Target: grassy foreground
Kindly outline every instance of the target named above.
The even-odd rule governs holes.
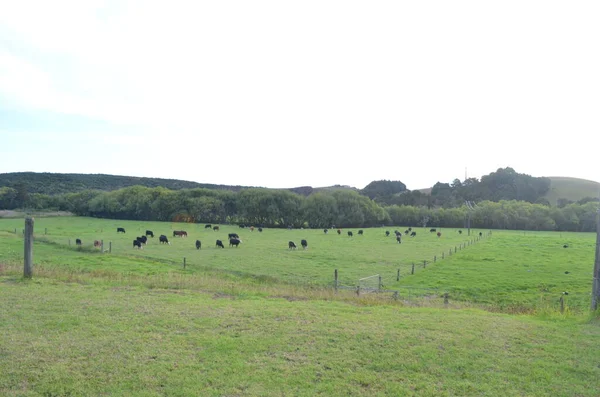
[[[600,324],[559,318],[548,320],[468,310],[352,305],[348,303],[251,296],[183,290],[70,283],[41,278],[25,282],[16,277],[0,276],[0,396],[78,396],[82,395],[189,396],[371,396],[375,395],[464,396],[598,396],[600,392]]]

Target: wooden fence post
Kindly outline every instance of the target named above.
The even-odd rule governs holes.
[[[69,247],[71,245],[71,241],[69,238],[68,243]]]
[[[44,235],[48,234],[47,233],[47,228],[45,228]]]
[[[560,300],[560,312],[563,313],[564,313],[564,295],[561,295]]]
[[[357,296],[361,295],[360,294],[360,286],[361,285],[357,286],[356,293]]]
[[[32,217],[28,217],[25,219],[24,240],[24,278],[32,278],[33,256],[33,242],[34,220]]]
[[[415,275],[414,274],[414,271],[415,267],[414,262],[412,263],[412,267],[411,274]]]
[[[102,239],[101,242],[101,253],[104,253],[104,243]]]
[[[457,250],[457,247],[455,245],[455,249],[454,251],[456,254]]]
[[[400,279],[400,269],[397,269],[397,281],[401,280]]]
[[[447,305],[448,305],[449,302],[448,297],[448,293],[447,291],[444,295],[444,304]]]
[[[109,245],[109,253],[113,252],[112,251],[112,243],[110,240]]]
[[[186,266],[186,259],[187,258],[183,257],[183,267],[185,270]]]
[[[423,266],[425,269],[426,265],[426,260],[424,260],[423,262]]]
[[[334,272],[334,287],[337,294],[338,288],[338,269],[335,269]]]
[[[382,279],[381,275],[379,275],[378,280],[378,290],[381,290],[382,286]]]
[[[442,253],[442,259],[446,258],[445,257],[445,253],[443,251]]]
[[[434,264],[436,261],[436,256],[434,256]]]

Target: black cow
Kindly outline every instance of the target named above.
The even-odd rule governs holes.
[[[139,249],[143,249],[142,246],[142,245],[141,241],[136,239],[137,240],[133,240],[133,248],[138,247]]]
[[[431,228],[430,231],[431,232],[436,232],[436,229],[435,228]]]
[[[81,239],[77,238],[79,239],[76,239],[76,245],[81,246],[82,244],[82,243]]]
[[[125,229],[121,227],[117,228],[117,233],[121,232],[124,233],[125,233]]]
[[[416,232],[414,231],[412,232],[411,232],[410,236],[413,237],[417,236],[416,235]]]
[[[213,229],[214,231],[218,231],[219,230],[219,226],[214,226]]]
[[[219,247],[224,248],[224,246],[221,240],[216,240],[216,247]]]
[[[568,245],[566,244],[562,246],[564,247],[562,248],[568,248]]]
[[[173,237],[179,236],[182,237],[187,237],[187,232],[182,230],[183,231],[173,231]]]
[[[482,232],[479,232],[479,236],[481,237],[482,236]]]
[[[358,235],[363,235],[363,230],[359,230],[358,233]]]
[[[197,249],[200,249],[201,247],[201,242],[200,240],[196,240],[195,244]]]
[[[263,230],[262,226],[261,228],[260,226],[258,229],[259,232],[262,232]]]
[[[303,239],[301,240],[301,244],[304,250],[305,248],[306,250],[308,243],[307,245],[307,240]]]
[[[338,236],[339,235],[341,234],[341,230],[339,229],[337,229]]]
[[[239,235],[236,233],[229,233],[228,236],[229,239],[235,238],[239,239]]]
[[[438,238],[441,237],[441,232],[437,232],[437,236]]]
[[[245,225],[243,224],[239,224],[240,229],[241,228],[245,228]]]
[[[409,227],[408,230],[411,231],[412,231],[412,227]]]
[[[146,244],[147,242],[147,237],[145,236],[140,236],[142,237],[137,237],[136,240],[143,244]]]
[[[397,242],[400,243],[401,243],[401,235],[402,234],[396,236],[396,238]]]
[[[166,235],[160,235],[159,238],[159,242],[162,243],[160,244],[165,243],[170,245],[170,242],[168,240]]]
[[[205,229],[209,229],[213,227],[212,226],[211,224],[207,224],[206,226],[205,224]]]
[[[348,231],[348,236],[352,237],[353,235],[354,234],[350,231]]]
[[[327,234],[328,233],[328,229],[323,229],[324,233]]]
[[[390,233],[391,232],[387,231],[385,233],[387,238],[390,234]]]
[[[288,245],[289,249],[295,249],[297,248],[294,242],[293,241],[289,241]]]
[[[408,235],[410,232],[407,228],[404,233],[406,235]]]
[[[154,235],[152,231],[148,230],[146,230],[145,235],[154,238]]]
[[[403,234],[401,232],[397,231],[395,231],[395,235],[397,236],[401,236]]]
[[[229,241],[229,246],[235,246],[237,248],[238,246],[241,242],[242,241],[237,238],[231,238]]]
[[[458,233],[461,234],[462,234],[462,230],[458,230]]]

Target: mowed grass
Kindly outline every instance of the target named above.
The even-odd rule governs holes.
[[[567,319],[542,320],[526,316],[514,316],[481,311],[383,306],[362,306],[336,302],[301,300],[290,301],[276,296],[261,298],[183,290],[167,290],[67,283],[41,278],[25,281],[18,277],[0,277],[0,395],[5,396],[313,396],[499,396],[598,396],[600,392],[600,323]]]
[[[267,277],[283,282],[304,284],[333,285],[334,270],[338,268],[340,284],[357,285],[358,279],[380,273],[386,282],[395,278],[398,268],[404,273],[411,269],[412,263],[422,264],[423,260],[432,261],[434,257],[470,240],[465,231],[461,236],[456,229],[441,229],[442,237],[438,237],[427,228],[413,228],[417,233],[416,237],[403,236],[401,244],[396,243],[393,230],[405,231],[407,227],[372,228],[364,229],[364,235],[358,235],[358,228],[344,229],[340,236],[332,229],[326,235],[322,229],[265,229],[261,232],[235,226],[221,225],[218,232],[205,228],[204,224],[122,221],[75,217],[36,218],[35,233],[38,237],[58,244],[66,249],[76,250],[75,240],[80,237],[85,247],[93,247],[94,240],[104,240],[106,251],[111,241],[113,256],[119,258],[112,267],[130,271],[130,263],[138,258],[169,261],[172,266],[182,266],[186,257],[186,268],[191,271],[208,268]],[[0,231],[4,231],[7,239],[16,227],[19,238],[23,228],[23,220],[0,219]],[[146,230],[152,230],[155,235],[141,251],[133,247],[133,239],[144,234]],[[228,233],[238,233],[242,241],[238,248],[229,247]],[[173,230],[186,230],[188,238],[173,237]],[[158,238],[161,233],[167,236],[172,245],[159,244]],[[80,266],[87,266],[101,259],[93,258],[90,263],[83,261],[78,262]],[[288,241],[294,241],[298,250],[288,250]],[[302,239],[308,240],[308,250],[303,250],[300,244]],[[216,239],[222,240],[226,248],[216,248]],[[197,239],[201,241],[203,247],[197,251],[194,243]],[[118,226],[125,228],[126,234],[116,232]],[[473,229],[471,239],[475,239],[478,232]],[[85,252],[82,257],[92,257],[91,253]],[[347,236],[347,231],[353,231],[354,237]],[[385,236],[385,230],[390,230],[390,237]],[[22,251],[16,243],[15,250]]]

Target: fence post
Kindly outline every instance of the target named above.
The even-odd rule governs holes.
[[[47,228],[45,228],[44,235],[48,234],[47,233]]]
[[[378,280],[378,290],[381,290],[382,286],[382,279],[381,275],[379,275]]]
[[[358,285],[356,291],[356,295],[359,296],[360,294],[360,285]]]
[[[69,238],[68,243],[69,247],[71,245],[71,241]]]
[[[434,264],[436,261],[436,256],[434,256]]]
[[[414,262],[412,263],[412,267],[411,274],[415,275],[414,274],[414,271],[415,267]]]
[[[32,278],[33,254],[33,241],[34,219],[31,217],[27,217],[25,220],[25,227],[26,233],[24,233],[24,278]]]
[[[455,245],[455,249],[454,251],[456,254],[457,250],[457,247]]]
[[[334,272],[334,287],[337,294],[338,286],[338,269],[335,269]]]
[[[564,313],[564,295],[561,295],[560,300],[560,312],[563,313]]]
[[[102,239],[101,242],[101,253],[104,253],[104,243]]]
[[[443,251],[442,253],[442,259],[446,258],[445,257],[445,253]]]
[[[448,297],[448,293],[447,291],[444,295],[444,304],[447,305],[448,305],[449,302]]]
[[[186,259],[187,258],[183,257],[183,267],[185,270],[186,266]]]
[[[401,280],[400,279],[400,269],[397,269],[397,281]]]
[[[426,260],[424,260],[423,262],[423,266],[425,269],[426,265]]]
[[[109,253],[113,252],[112,251],[112,242],[109,242]]]
[[[17,230],[15,227],[14,232],[15,236],[17,234]]]

